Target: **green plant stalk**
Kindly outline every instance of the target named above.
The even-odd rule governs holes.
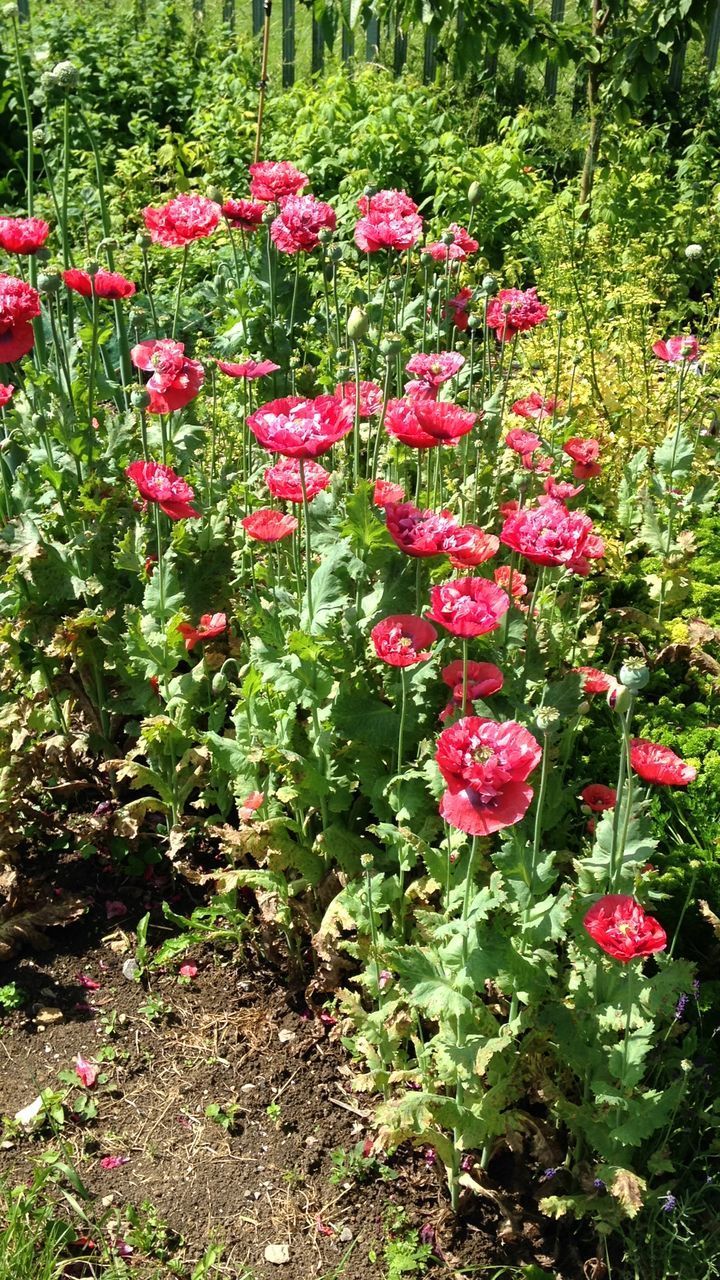
[[[34,216],[34,178],[35,158],[32,111],[21,51],[17,16],[13,15],[11,22],[19,85],[25,119],[26,145],[26,196],[28,217]],[[47,352],[41,316],[32,321],[35,339],[37,366],[42,369],[47,363]],[[37,288],[37,263],[34,255],[30,255],[28,264],[30,283],[33,288]]]
[[[535,618],[537,598],[541,588],[544,577],[544,567],[540,567],[534,587],[527,615],[525,652],[521,682],[520,703],[524,703],[529,665],[530,641],[531,631],[534,636],[538,632]]]
[[[534,885],[537,863],[540,851],[543,829],[543,816],[549,771],[548,733],[544,732],[544,736],[540,784],[535,815],[528,890],[532,894]],[[518,953],[522,958],[525,953],[525,932],[527,928],[529,908],[523,910],[521,917]],[[508,1023],[513,1024],[518,1011],[518,999],[517,990],[513,989],[508,1017]]]
[[[270,304],[270,312],[271,326],[274,326],[276,310],[275,295],[275,275],[273,263],[273,251],[270,233],[270,228],[268,225],[266,239],[266,248]]]
[[[559,318],[556,351],[555,371],[553,397],[554,401],[550,426],[549,445],[550,452],[554,454],[555,430],[556,426],[560,377],[563,328],[563,321]]]
[[[69,361],[64,331],[56,322],[54,302],[51,294],[48,299],[48,311],[58,372],[58,385],[65,381],[65,393],[74,417],[74,403]]]
[[[423,274],[423,292],[421,350],[423,354],[426,352],[427,340],[427,318],[429,285],[430,275],[429,269],[425,266]]]
[[[155,337],[159,337],[161,332],[158,320],[151,283],[150,266],[147,248],[144,244],[141,249],[143,261],[143,280],[145,292],[147,297],[151,315]]]
[[[210,369],[212,396],[211,439],[209,485],[209,505],[213,507],[214,497],[214,487],[216,467],[217,409],[217,380],[216,367],[213,362]]]
[[[673,496],[669,505],[667,535],[665,550],[661,570],[660,598],[658,606],[657,621],[659,626],[662,622],[663,618],[667,580],[665,576],[665,568],[671,549],[674,531],[674,522],[677,505]],[[686,362],[682,361],[679,369],[677,393],[677,419],[672,451],[668,490],[672,487],[677,451],[682,430],[682,395],[685,373]]]
[[[289,335],[292,342],[294,330],[296,307],[299,283],[300,267],[300,254],[298,253],[294,256],[296,257],[291,307]]]
[[[390,395],[390,387],[392,376],[392,356],[387,356],[383,392],[383,401],[377,429],[372,457],[372,465],[366,472],[367,478],[376,479],[380,447]],[[368,463],[370,455],[368,450]]]
[[[401,783],[400,778],[404,753],[404,737],[406,718],[407,696],[406,668],[400,668],[401,686],[401,707],[397,751],[397,765],[396,774],[398,781],[398,803],[400,800]],[[405,872],[401,861],[399,869],[398,883],[399,887],[399,927],[402,938],[404,931],[404,913],[405,897],[404,888]]]
[[[370,369],[372,378],[374,375],[377,359],[382,338],[384,325],[392,263],[390,254],[388,250],[387,257],[387,262],[382,295],[380,316],[378,324],[378,332],[376,341],[372,353]]]
[[[462,925],[462,962],[464,971],[467,966],[469,951],[467,925],[472,893],[474,868],[477,845],[477,837],[473,836],[466,869],[461,919]],[[460,1168],[459,1151],[462,1133],[456,1125],[453,1130],[453,1166],[450,1172],[450,1184],[451,1204],[453,1212],[457,1212],[459,1197],[459,1178]],[[466,1042],[460,1014],[456,1020],[456,1041],[458,1048],[462,1048]],[[455,1098],[457,1106],[462,1107],[464,1099],[464,1088],[458,1075]]]
[[[618,866],[618,857],[622,858],[624,851],[632,806],[633,790],[632,771],[630,767],[630,727],[634,703],[634,694],[629,690],[629,704],[626,712],[621,715],[621,748],[616,793],[617,798],[613,815],[612,841],[608,872],[608,892],[612,894],[615,890],[615,882]],[[627,794],[624,795],[627,781]]]
[[[338,291],[337,272],[337,265],[333,260],[332,267],[332,285],[334,305],[335,321],[335,337],[338,350],[341,345],[341,311]]]
[[[314,611],[313,606],[312,583],[312,553],[309,511],[304,465],[304,460],[299,458],[299,469],[302,497],[303,519],[305,538],[305,555],[306,591],[309,626],[308,631],[312,631]]]
[[[62,148],[62,183],[61,228],[62,254],[64,271],[71,267],[71,256],[68,219],[70,173],[70,101],[69,96],[66,92],[63,103]],[[74,333],[74,308],[72,290],[67,290],[66,299],[68,326],[71,337]]]
[[[97,297],[93,283],[91,299],[92,321],[92,329],[90,355],[88,374],[88,459],[89,469],[91,468],[94,444],[93,427],[93,419],[95,388],[98,341],[98,316]]]
[[[353,451],[353,489],[359,484],[360,476],[360,425],[361,391],[360,364],[358,341],[352,337],[351,341],[352,345],[355,388],[354,405]]]
[[[155,518],[158,580],[160,603],[160,622],[162,634],[163,650],[163,689],[166,705],[169,700],[168,652],[167,637],[167,622],[165,588],[165,581],[161,514],[159,504],[155,503]],[[179,814],[177,798],[177,776],[174,749],[171,738],[169,742],[170,756],[170,770],[169,779],[171,799],[171,823],[173,827],[177,825],[179,818]]]
[[[181,302],[184,284],[189,251],[189,244],[184,244],[180,275],[177,288],[173,317],[172,322],[171,337],[175,340],[177,329]]]
[[[319,264],[323,287],[325,319],[328,338],[330,338],[331,332],[330,303],[330,295],[326,273],[326,267],[327,259],[324,246],[321,245],[321,251],[319,259]],[[336,344],[339,348],[339,337]]]

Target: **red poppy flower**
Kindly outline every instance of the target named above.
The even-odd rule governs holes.
[[[264,207],[262,203],[246,199],[237,199],[229,198],[221,207],[222,216],[226,219],[232,228],[250,233],[256,231],[261,224],[264,212]]]
[[[590,570],[590,560],[604,556],[604,543],[592,533],[592,521],[580,512],[571,512],[561,503],[548,498],[534,507],[524,507],[506,518],[500,536],[503,543],[534,563],[542,565],[561,566],[584,577]]]
[[[473,297],[473,290],[466,286],[461,289],[459,293],[442,305],[442,316],[444,320],[449,318],[454,327],[461,331],[466,331],[468,327],[468,321],[470,313],[470,304]]]
[[[265,360],[257,362],[251,359],[238,363],[227,362],[220,360],[216,361],[217,367],[228,376],[235,378],[243,378],[247,380],[254,380],[280,370],[280,366],[269,360]]]
[[[695,780],[697,775],[696,768],[687,764],[669,748],[644,739],[631,740],[630,761],[633,771],[646,782],[663,785],[686,786]]]
[[[509,608],[509,596],[499,587],[485,578],[461,577],[432,587],[430,595],[431,610],[426,616],[432,621],[439,624],[452,634],[465,638],[471,638],[491,632],[499,627],[501,619]]]
[[[178,630],[185,640],[185,647],[189,653],[199,642],[216,638],[224,634],[227,628],[227,619],[225,613],[220,612],[211,615],[207,614],[202,615],[196,628],[186,623],[178,624]]]
[[[459,262],[464,260],[479,249],[479,242],[470,236],[467,230],[453,222],[446,230],[454,236],[452,243],[448,245],[443,240],[425,245],[425,250],[435,261],[446,262],[447,260]]]
[[[165,247],[184,247],[197,239],[209,236],[217,226],[221,216],[221,205],[200,195],[182,194],[173,198],[161,207],[149,206],[143,209],[144,222],[152,241]]]
[[[241,803],[239,810],[239,816],[242,821],[246,822],[252,820],[255,814],[265,801],[265,797],[263,792],[255,791],[248,794]]]
[[[587,479],[601,474],[601,467],[597,464],[600,448],[598,441],[591,439],[584,439],[574,436],[564,443],[563,452],[576,462],[572,475],[577,479]]]
[[[370,197],[362,196],[357,202],[363,217],[357,221],[354,231],[355,243],[362,252],[373,253],[383,249],[406,250],[412,248],[421,237],[423,221],[417,210],[417,206],[406,193],[394,190],[384,190]]]
[[[434,627],[422,618],[410,615],[393,615],[379,622],[371,631],[371,639],[377,655],[381,660],[394,667],[405,668],[426,660],[431,656],[429,649],[437,638],[437,633]]]
[[[385,419],[385,430],[410,448],[420,449],[435,448],[441,443],[439,438],[425,431],[420,427],[415,410],[417,401],[404,399],[393,399],[388,402]]]
[[[508,592],[515,602],[528,594],[527,580],[525,575],[519,571],[508,566],[500,566],[494,570],[494,582]]]
[[[451,402],[420,398],[413,401],[412,406],[416,419],[421,431],[442,443],[456,444],[460,439],[471,431],[476,422],[480,420],[482,414],[466,410]]]
[[[253,199],[264,202],[279,202],[285,197],[297,195],[307,184],[310,179],[288,162],[255,162],[248,167],[251,176],[250,193]]]
[[[467,706],[462,710],[465,715],[472,713],[472,703],[479,699],[484,699],[501,690],[504,683],[504,675],[493,663],[468,661],[467,666]],[[443,681],[451,688],[455,710],[463,699],[463,659],[457,659],[446,666],[441,673]]]
[[[614,808],[617,802],[617,791],[603,784],[590,784],[583,789],[580,794],[585,805],[593,812],[601,812]]]
[[[526,814],[534,793],[526,781],[541,759],[542,749],[528,729],[513,721],[501,723],[475,716],[466,716],[440,733],[435,758],[447,787],[440,806],[440,814],[452,825],[468,834],[485,836],[516,823]]]
[[[588,666],[573,668],[573,674],[579,674],[581,678],[582,692],[588,695],[593,695],[607,692],[615,687],[617,683],[613,677],[598,669]]]
[[[247,424],[263,448],[289,457],[307,459],[321,456],[353,429],[353,417],[351,408],[330,395],[321,395],[311,399],[296,397],[285,397],[265,404],[248,417]]]
[[[465,364],[465,356],[456,352],[444,352],[435,354],[418,353],[412,356],[405,367],[407,372],[416,376],[417,382],[407,384],[406,389],[411,388],[415,394],[434,393],[444,383],[458,374]]]
[[[396,545],[406,554],[415,558],[427,558],[445,553],[447,538],[459,532],[459,527],[448,511],[437,513],[430,510],[419,509],[411,502],[399,503],[389,502],[384,504],[387,529]]]
[[[531,454],[541,448],[542,442],[538,436],[521,428],[512,428],[506,435],[504,443],[510,449],[524,457]]]
[[[511,411],[515,414],[524,418],[539,421],[552,415],[559,403],[552,397],[544,398],[537,391],[533,391],[527,397],[519,399],[512,404]]]
[[[31,350],[34,344],[34,334],[31,320],[40,315],[40,298],[36,290],[28,284],[16,277],[0,274],[0,364],[14,362]]]
[[[574,486],[568,482],[558,481],[551,476],[548,476],[543,483],[544,492],[550,497],[561,502],[566,502],[579,495],[584,489],[584,485]]]
[[[402,485],[381,479],[376,479],[374,488],[373,499],[374,506],[385,507],[389,504],[400,504],[404,502],[405,496],[404,490]]]
[[[0,407],[4,407],[8,404],[12,397],[15,389],[13,385],[11,384],[6,385],[0,384]]]
[[[48,237],[50,229],[48,223],[41,219],[33,217],[0,217],[0,246],[5,252],[20,255],[30,255],[34,254],[43,247]]]
[[[284,458],[273,466],[265,470],[264,479],[272,495],[278,499],[299,504],[303,499],[299,460],[294,458]],[[330,473],[320,464],[309,460],[304,463],[304,476],[307,497],[309,501],[328,486],[331,478]]]
[[[496,555],[499,548],[499,538],[495,535],[489,534],[473,524],[460,527],[457,534],[449,534],[445,543],[444,550],[448,554],[451,565],[456,568],[471,568],[483,563]]]
[[[319,235],[320,230],[334,231],[336,226],[336,213],[330,205],[320,201],[311,195],[298,195],[285,197],[280,204],[280,213],[272,222],[270,230],[272,241],[280,251],[290,254],[313,251],[320,244]]]
[[[261,508],[242,519],[241,522],[249,537],[255,540],[271,543],[279,541],[293,534],[298,527],[298,521],[296,517],[271,508]]]
[[[151,396],[147,412],[165,414],[183,408],[197,395],[204,382],[204,370],[201,363],[184,356],[184,344],[171,339],[143,340],[131,350],[131,359],[135,367],[152,374],[145,387]]]
[[[583,923],[589,935],[605,953],[624,964],[636,958],[647,956],[665,949],[668,940],[665,931],[657,920],[647,914],[632,896],[621,894],[606,895],[595,903],[585,915]]]
[[[137,461],[126,467],[125,474],[134,481],[142,498],[147,502],[157,503],[162,511],[170,518],[174,520],[199,517],[200,513],[190,505],[194,497],[194,490],[168,466],[152,461]]]
[[[370,418],[381,411],[383,402],[383,391],[377,384],[371,381],[360,381],[360,418]],[[350,405],[354,414],[356,398],[356,385],[354,381],[348,381],[336,386],[334,393],[335,397],[343,403]]]
[[[665,340],[659,340],[653,345],[652,350],[656,357],[666,362],[673,363],[680,363],[686,361],[693,361],[697,359],[700,353],[697,338],[691,335],[678,335]]]
[[[132,296],[136,291],[136,285],[131,281],[118,273],[106,271],[99,269],[93,277],[87,272],[77,269],[71,269],[63,272],[63,278],[67,287],[85,297],[91,297],[94,290],[96,297],[118,300]]]
[[[497,296],[490,301],[487,307],[486,317],[488,327],[495,329],[497,340],[508,339],[522,332],[527,332],[545,321],[549,313],[548,306],[539,302],[535,287],[527,290],[509,289],[500,290]]]

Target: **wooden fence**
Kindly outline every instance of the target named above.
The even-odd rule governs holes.
[[[337,11],[328,10],[324,17],[317,18],[301,0],[269,0],[190,0],[178,0],[178,8],[188,5],[195,25],[215,17],[231,32],[244,31],[258,38],[263,28],[266,5],[272,10],[273,43],[277,48],[278,71],[283,87],[292,86],[298,74],[304,74],[302,63],[309,61],[308,70],[314,74],[322,71],[328,58],[338,55],[345,64],[362,57],[369,62],[381,60],[399,76],[407,64],[412,49],[414,62],[426,83],[434,82],[439,72],[437,31],[428,27],[405,29],[397,22],[380,23],[376,16],[366,17],[361,26],[352,31],[340,18],[341,0]],[[715,70],[720,52],[720,0],[708,0],[709,21],[703,53],[708,72]],[[682,44],[675,49],[669,72],[668,85],[669,91],[680,92],[688,45]],[[544,97],[552,102],[558,91],[558,65],[548,60],[543,77]],[[561,24],[574,0],[546,0],[551,22]],[[497,72],[500,49],[487,44],[483,68],[490,78]],[[522,96],[526,71],[519,63],[514,70],[513,85],[518,96]],[[17,0],[19,19],[24,23],[30,20],[30,0]],[[299,45],[309,46],[309,58],[299,58]],[[148,0],[136,0],[144,11]]]

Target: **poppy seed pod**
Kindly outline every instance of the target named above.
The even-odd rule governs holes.
[[[145,410],[149,407],[151,399],[150,393],[143,389],[134,391],[131,397],[132,406],[139,410]]]
[[[36,262],[42,264],[46,263],[51,259],[52,255],[50,250],[46,248],[39,248],[34,255]]]
[[[402,351],[403,343],[402,337],[398,334],[392,334],[385,337],[381,340],[380,347],[381,354],[387,357],[394,357]]]
[[[539,731],[543,733],[548,733],[557,725],[560,720],[560,712],[556,707],[550,706],[546,706],[539,709],[536,715],[536,724]]]
[[[327,245],[331,243],[333,236],[333,231],[328,227],[321,227],[318,232],[318,239],[321,245]]]
[[[468,188],[468,193],[467,197],[470,207],[474,207],[480,202],[482,195],[482,189],[480,183],[477,181],[473,181]]]
[[[61,285],[61,278],[59,274],[55,273],[44,273],[39,276],[37,284],[38,291],[43,294],[50,295],[56,293]]]
[[[342,261],[344,254],[343,245],[332,245],[327,255],[328,261],[336,264]]]
[[[482,278],[481,287],[482,292],[488,296],[494,296],[498,291],[498,283],[495,277],[491,274],[487,274]]]
[[[135,244],[142,249],[148,249],[151,243],[150,235],[143,231],[139,231],[135,237]]]
[[[640,658],[628,658],[620,668],[619,677],[621,684],[627,689],[634,693],[639,691],[646,687],[650,677],[648,668],[644,660]]]
[[[352,341],[356,341],[363,338],[367,335],[369,324],[367,314],[358,306],[352,308],[347,324],[347,332]]]
[[[446,246],[450,246],[455,243],[455,234],[451,231],[445,231],[441,237],[441,243]]]
[[[87,266],[86,270],[88,275],[92,277],[96,276],[100,269],[100,265],[95,261],[91,261]]]
[[[567,317],[567,311],[560,308],[555,311],[555,318],[558,322],[562,323]]]

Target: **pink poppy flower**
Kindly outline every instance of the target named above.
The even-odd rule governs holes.
[[[262,203],[246,199],[239,199],[229,198],[221,207],[221,213],[233,229],[241,230],[250,233],[256,231],[261,225],[265,207]]]
[[[20,255],[32,255],[45,245],[50,229],[48,223],[41,219],[33,217],[0,217],[0,246],[5,252]]]
[[[507,591],[515,602],[528,594],[527,577],[517,569],[513,569],[509,566],[499,566],[494,571],[493,576],[495,583]]]
[[[559,404],[553,397],[544,398],[537,391],[533,391],[527,397],[519,399],[512,404],[511,411],[518,416],[536,421],[540,421],[547,417],[550,417]]]
[[[201,616],[197,627],[193,627],[191,624],[183,623],[178,624],[178,631],[184,638],[186,650],[190,652],[198,643],[208,640],[217,638],[225,633],[227,629],[227,618],[225,613],[219,612],[211,615],[205,614]]]
[[[435,759],[447,786],[439,811],[451,825],[471,835],[485,836],[519,822],[528,810],[534,791],[526,781],[541,759],[541,746],[527,729],[513,721],[503,723],[468,715],[442,731],[438,740]]]
[[[617,802],[617,793],[615,789],[601,784],[590,784],[583,789],[580,794],[583,802],[592,812],[601,812],[614,808]]]
[[[378,478],[375,482],[373,497],[373,505],[383,508],[390,504],[402,504],[405,499],[404,486]]]
[[[362,196],[357,203],[363,215],[355,225],[354,238],[357,246],[363,253],[373,253],[383,249],[402,251],[412,248],[418,241],[422,233],[423,220],[418,213],[417,206],[406,193],[394,190],[383,190],[370,197]]]
[[[463,705],[463,696],[464,688],[462,659],[458,659],[447,665],[442,672],[442,680],[452,689],[452,699],[441,714],[440,719],[444,722],[458,712],[464,716],[471,715],[473,711],[473,703],[480,699],[484,700],[502,689],[505,677],[498,667],[491,663],[467,661],[467,696]]]
[[[507,340],[520,333],[529,331],[545,321],[549,313],[549,307],[538,300],[536,287],[527,290],[509,289],[500,290],[497,296],[490,301],[487,307],[486,317],[488,327],[494,329],[498,340]]]
[[[526,507],[508,516],[503,525],[500,536],[502,542],[532,562],[541,565],[562,566],[572,572],[586,577],[590,568],[590,561],[604,556],[604,543],[592,533],[592,521],[578,511],[571,512],[563,504],[548,498],[534,507]]]
[[[304,460],[318,457],[326,452],[353,429],[354,422],[351,408],[330,395],[321,395],[311,399],[296,397],[285,397],[265,404],[248,417],[247,424],[261,445],[270,451]]]
[[[656,919],[648,915],[631,895],[615,894],[603,897],[593,905],[584,917],[584,926],[591,938],[609,955],[625,965],[637,957],[644,957],[665,949],[668,940],[665,931]]]
[[[542,447],[542,442],[538,436],[521,428],[514,428],[507,432],[504,443],[510,449],[524,457],[533,453]]]
[[[151,374],[145,388],[150,394],[150,401],[147,412],[151,413],[166,414],[183,408],[197,395],[204,382],[204,370],[202,364],[185,356],[183,343],[168,339],[149,339],[141,342],[130,351],[131,359],[135,367]]]
[[[31,321],[40,315],[40,298],[38,292],[30,285],[16,277],[0,274],[0,363],[12,363],[31,351],[34,344],[34,333]]]
[[[456,376],[465,364],[465,358],[462,354],[455,352],[445,352],[434,354],[428,354],[420,353],[413,355],[406,365],[406,371],[412,374],[418,379],[417,383],[407,385],[420,390],[434,393],[442,384]]]
[[[558,481],[551,476],[547,476],[543,484],[544,492],[551,498],[561,502],[566,502],[579,495],[584,489],[584,485],[574,486],[570,482]]]
[[[10,401],[14,393],[15,387],[11,384],[3,385],[5,384],[0,384],[0,408],[5,407]]]
[[[198,967],[193,963],[188,962],[181,965],[178,972],[181,977],[188,979],[192,979],[196,977],[198,973]]]
[[[652,350],[656,357],[665,362],[678,363],[697,360],[700,354],[698,340],[692,335],[678,335],[665,340],[659,340],[653,345]]]
[[[134,481],[142,498],[147,502],[155,502],[169,518],[175,520],[193,518],[199,518],[200,513],[190,505],[194,497],[194,490],[168,466],[152,461],[136,461],[126,468],[125,474]]]
[[[76,1060],[75,1073],[82,1083],[84,1087],[91,1088],[95,1085],[100,1071],[99,1065],[84,1058],[82,1055],[78,1054]]]
[[[420,430],[442,443],[456,444],[464,435],[468,434],[483,415],[463,409],[459,405],[446,401],[437,401],[429,399],[418,399],[413,402],[412,407]]]
[[[92,277],[88,272],[77,269],[71,269],[63,272],[63,278],[67,287],[85,297],[92,297],[94,291],[96,297],[117,300],[125,299],[135,294],[137,286],[130,280],[118,273],[100,269]]]
[[[424,430],[420,427],[415,410],[417,401],[405,399],[393,399],[388,401],[385,419],[385,428],[388,434],[398,439],[404,444],[411,448],[424,449],[437,447],[440,443],[440,439]]]
[[[296,517],[271,508],[262,508],[253,512],[241,520],[242,525],[251,539],[271,543],[279,541],[293,534],[298,529],[298,521]]]
[[[105,1170],[113,1170],[123,1166],[128,1163],[130,1158],[125,1155],[112,1155],[101,1158],[100,1163],[101,1167]]]
[[[470,305],[473,297],[473,290],[465,285],[457,294],[442,305],[442,319],[449,319],[454,327],[463,332],[468,329],[468,321],[471,309]]]
[[[253,199],[264,202],[280,202],[283,198],[296,195],[307,185],[309,178],[298,170],[289,162],[265,162],[252,163],[248,168],[251,176],[250,193]]]
[[[239,813],[240,819],[244,822],[251,821],[255,814],[265,801],[265,797],[263,793],[259,791],[255,791],[248,794],[242,802],[239,808]]]
[[[257,362],[251,359],[238,363],[228,362],[220,360],[216,361],[217,367],[228,376],[235,378],[242,378],[249,381],[271,374],[279,370],[280,366],[270,360],[264,360]]]
[[[459,533],[459,527],[448,511],[438,513],[418,508],[412,503],[395,503],[389,502],[384,504],[386,525],[392,539],[405,554],[415,558],[425,558],[445,554],[447,538]]]
[[[336,213],[330,205],[317,199],[311,195],[297,195],[284,198],[280,203],[280,213],[271,224],[270,233],[273,242],[281,252],[292,254],[300,252],[310,252],[317,248],[320,242],[319,233],[323,230],[334,231],[336,226]]]
[[[440,625],[452,634],[466,639],[485,634],[497,629],[510,604],[508,595],[500,587],[484,578],[461,577],[432,587],[430,594],[431,611],[425,615],[431,621]]]
[[[282,458],[279,462],[264,471],[264,478],[270,492],[276,498],[298,504],[302,503],[303,498],[299,459],[294,458]],[[307,499],[311,501],[320,492],[327,488],[331,479],[330,473],[320,464],[309,460],[304,462],[304,476]]]
[[[454,568],[471,568],[483,563],[496,555],[500,545],[498,537],[472,525],[461,526],[456,534],[448,535],[444,548],[449,557],[450,563]]]
[[[573,673],[581,676],[582,693],[590,696],[601,693],[606,693],[615,688],[617,684],[616,680],[608,674],[598,669],[587,666],[573,668]]]
[[[687,764],[669,748],[645,739],[632,739],[630,750],[630,763],[634,772],[646,782],[662,785],[686,786],[697,778],[697,771],[695,767]]]
[[[380,386],[371,381],[360,381],[360,417],[368,419],[381,411],[383,402],[383,392]],[[348,381],[336,386],[334,393],[335,397],[341,402],[350,406],[355,412],[356,392],[356,385],[354,381]]]
[[[452,244],[445,244],[442,240],[425,245],[425,250],[435,261],[446,262],[448,259],[453,262],[459,262],[464,261],[478,250],[479,242],[469,235],[468,230],[452,222],[446,230],[454,236]]]
[[[200,195],[180,194],[160,207],[149,206],[143,209],[144,222],[152,241],[165,247],[185,247],[195,240],[209,236],[218,224],[221,216],[221,208],[219,204]]]
[[[597,463],[600,450],[599,442],[593,439],[583,439],[575,436],[566,441],[562,447],[565,454],[576,462],[572,475],[577,479],[587,479],[601,474],[602,469]]]
[[[423,619],[412,615],[394,615],[380,621],[371,631],[371,639],[377,655],[381,660],[394,667],[405,668],[426,660],[431,657],[430,647],[437,638],[437,632],[431,624]]]

